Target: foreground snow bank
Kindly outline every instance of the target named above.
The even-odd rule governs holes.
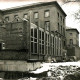
[[[31,72],[36,74],[41,73],[43,72],[46,71],[53,69],[51,70],[57,70],[55,69],[59,66],[75,66],[80,67],[80,62],[63,62],[59,63],[45,63],[41,64],[41,68],[38,69],[34,71]]]

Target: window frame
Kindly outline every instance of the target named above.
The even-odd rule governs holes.
[[[14,18],[20,17],[17,15],[18,14],[14,15]]]
[[[44,13],[44,18],[46,18],[50,17],[50,10],[45,10]],[[48,11],[48,16],[46,16],[46,14]]]
[[[23,18],[28,19],[28,13],[24,13],[26,14],[23,14]],[[27,15],[27,18],[25,18],[25,15]]]
[[[63,17],[63,26],[65,23],[65,19]]]
[[[5,19],[6,21],[10,21],[9,20],[9,16],[6,16]],[[8,20],[6,20],[7,18]]]
[[[38,19],[39,18],[39,13],[38,12],[34,12],[34,19]],[[36,15],[36,14],[38,14]],[[36,16],[37,16],[37,17]]]
[[[46,50],[46,54],[49,54],[50,46],[50,36],[48,31],[45,32],[46,39],[45,44]]]
[[[51,54],[54,55],[54,36],[55,35],[51,34]]]
[[[60,20],[62,21],[62,16],[60,16]]]
[[[46,31],[50,31],[50,25],[50,21],[45,21],[44,23],[45,29]],[[48,23],[49,25],[45,25]]]
[[[39,54],[44,55],[45,54],[45,41],[44,40],[46,40],[44,39],[45,38],[45,33],[44,33],[44,30],[42,28],[39,28]],[[43,34],[44,34],[44,35]],[[44,37],[44,38],[43,37]]]
[[[29,35],[31,36],[31,43],[32,45],[33,43],[33,48],[31,44],[31,55],[32,54],[38,54],[38,31],[37,26],[36,28],[32,28],[31,29],[33,32],[33,34],[31,33],[33,35]],[[37,30],[37,37],[35,37],[35,29]],[[37,44],[37,48],[35,53],[35,46],[34,48],[35,44]],[[32,51],[33,49],[33,53]]]
[[[58,20],[60,15],[58,11],[57,14]]]
[[[58,31],[60,34],[60,26],[58,22]]]
[[[73,39],[69,39],[69,44],[72,45],[73,45]]]

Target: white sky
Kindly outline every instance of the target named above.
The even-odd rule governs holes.
[[[22,2],[0,2],[0,9],[4,9],[12,7],[21,6],[19,5],[24,5],[28,4],[35,3],[35,1],[26,2],[24,1]]]
[[[72,2],[67,4],[66,4],[62,6],[63,10],[65,11],[67,15],[66,20],[66,26],[73,28],[78,28],[76,29],[80,32],[80,20],[75,19],[74,14],[75,16],[76,11],[77,13],[79,9],[80,11],[80,2],[76,3],[78,2]],[[80,34],[79,35],[79,47],[80,45]]]
[[[78,20],[75,20],[74,15],[74,14],[78,9],[79,11],[80,5],[79,3],[80,3],[79,1],[77,4],[76,2],[72,3],[69,3],[62,5],[63,1],[66,1],[64,0],[56,0],[60,3],[58,4],[61,4],[61,6],[66,13],[67,14],[66,21],[66,26],[74,28],[77,28],[80,33],[80,26],[79,28],[80,24]],[[45,1],[53,1],[51,0],[39,0],[41,1],[37,0],[32,0],[26,1],[28,0],[24,1],[21,1],[23,2],[19,1],[14,2],[16,1],[10,1],[10,0],[6,2],[6,0],[2,0],[1,2],[0,0],[0,9],[4,9],[12,7],[20,6],[21,5],[25,5],[38,2]],[[80,45],[80,34],[79,36],[79,47]]]

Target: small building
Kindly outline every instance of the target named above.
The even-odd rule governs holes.
[[[66,32],[67,46],[67,55],[74,58],[80,59],[80,53],[79,40],[79,31],[77,29],[73,28],[69,28],[65,30],[67,31]]]

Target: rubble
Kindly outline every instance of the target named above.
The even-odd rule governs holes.
[[[30,71],[30,73],[34,75],[34,77],[29,77],[29,78],[27,78],[27,80],[64,80],[66,76],[68,76],[68,75],[74,75],[76,72],[79,72],[79,69],[80,69],[80,62],[66,62],[66,63],[44,63],[41,65],[41,68],[38,69],[34,71]],[[25,80],[24,78],[23,80]],[[46,74],[44,75],[44,74]],[[35,75],[37,75],[35,76]],[[36,77],[36,76],[38,76]]]

